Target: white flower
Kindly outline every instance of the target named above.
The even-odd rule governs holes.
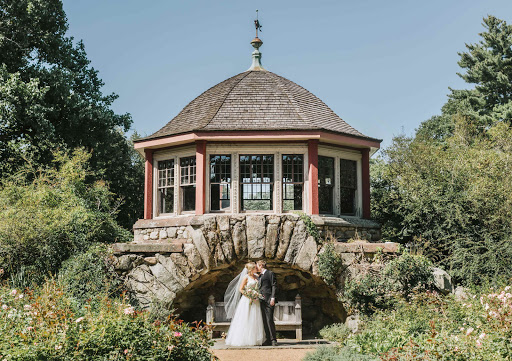
[[[84,320],[84,317],[78,317],[80,318],[76,319],[75,323],[79,323]]]
[[[5,304],[3,304],[2,307],[3,310],[6,310],[10,307]]]
[[[125,308],[124,311],[125,314],[130,315],[134,313],[135,311],[135,309],[134,308],[130,306],[130,307]]]
[[[24,306],[24,310],[27,311],[31,310],[32,306],[28,304],[27,304],[25,305]]]
[[[469,336],[474,330],[474,328],[470,327],[469,327],[466,332],[466,335]]]
[[[479,337],[479,339],[484,339],[486,336],[485,332],[484,334],[483,332]]]
[[[504,290],[507,291],[511,289],[511,286],[506,286]]]
[[[62,349],[62,345],[56,345],[55,348],[55,350],[59,350]]]
[[[12,295],[10,296],[16,296],[18,291],[15,289],[13,289],[10,294]]]

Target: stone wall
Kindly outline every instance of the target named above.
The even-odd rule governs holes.
[[[220,301],[230,279],[239,273],[247,261],[265,258],[278,277],[280,289],[278,300],[293,300],[298,292],[303,299],[304,332],[314,332],[325,324],[342,321],[345,315],[342,305],[337,300],[335,289],[326,285],[319,275],[318,266],[318,256],[323,246],[308,234],[306,224],[296,214],[276,215],[223,215],[185,216],[154,220],[139,220],[134,227],[134,241],[126,244],[117,244],[113,246],[117,271],[124,277],[127,288],[135,300],[145,308],[155,301],[176,309],[185,319],[192,320],[204,319],[208,296],[213,295]],[[374,222],[357,219],[317,217],[312,219],[319,229],[322,237],[331,234],[340,241],[355,237],[356,233],[360,238],[375,241],[380,238],[380,229]],[[388,244],[366,243],[365,250],[353,243],[337,242],[337,250],[349,261],[351,253],[362,251],[366,253],[375,252],[378,245],[385,245],[385,252],[393,251]]]

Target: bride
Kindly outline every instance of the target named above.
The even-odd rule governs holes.
[[[258,287],[258,279],[256,275],[256,264],[252,262],[246,264],[244,270],[236,277],[232,280],[227,289],[225,295],[225,307],[227,319],[231,319],[231,323],[226,340],[226,345],[235,346],[249,346],[262,345],[265,338],[262,313],[260,306],[260,302],[258,299],[251,301],[251,299],[244,295],[246,287]]]

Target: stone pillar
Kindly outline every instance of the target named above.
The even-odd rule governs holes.
[[[145,178],[144,201],[144,219],[152,219],[153,201],[153,149],[144,149],[145,155]]]
[[[200,140],[196,142],[196,196],[195,215],[203,215],[205,212],[206,178],[206,140]]]
[[[318,145],[319,141],[315,139],[308,141],[308,170],[309,186],[308,211],[310,215],[319,215],[318,183]]]
[[[370,208],[370,178],[369,155],[369,149],[361,149],[362,157],[361,165],[362,167],[362,208],[363,218],[370,219],[371,215]]]

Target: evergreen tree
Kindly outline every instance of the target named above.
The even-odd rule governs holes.
[[[453,133],[454,127],[454,116],[458,114],[471,118],[480,133],[497,122],[503,121],[512,124],[512,25],[491,15],[483,19],[483,25],[486,30],[480,34],[481,40],[475,44],[466,44],[467,51],[459,53],[460,59],[458,64],[466,72],[457,74],[468,83],[476,85],[473,89],[463,90],[450,89],[451,93],[447,103],[443,106],[441,116],[435,116],[421,124],[418,130],[418,136],[430,138],[435,140],[442,141]]]

